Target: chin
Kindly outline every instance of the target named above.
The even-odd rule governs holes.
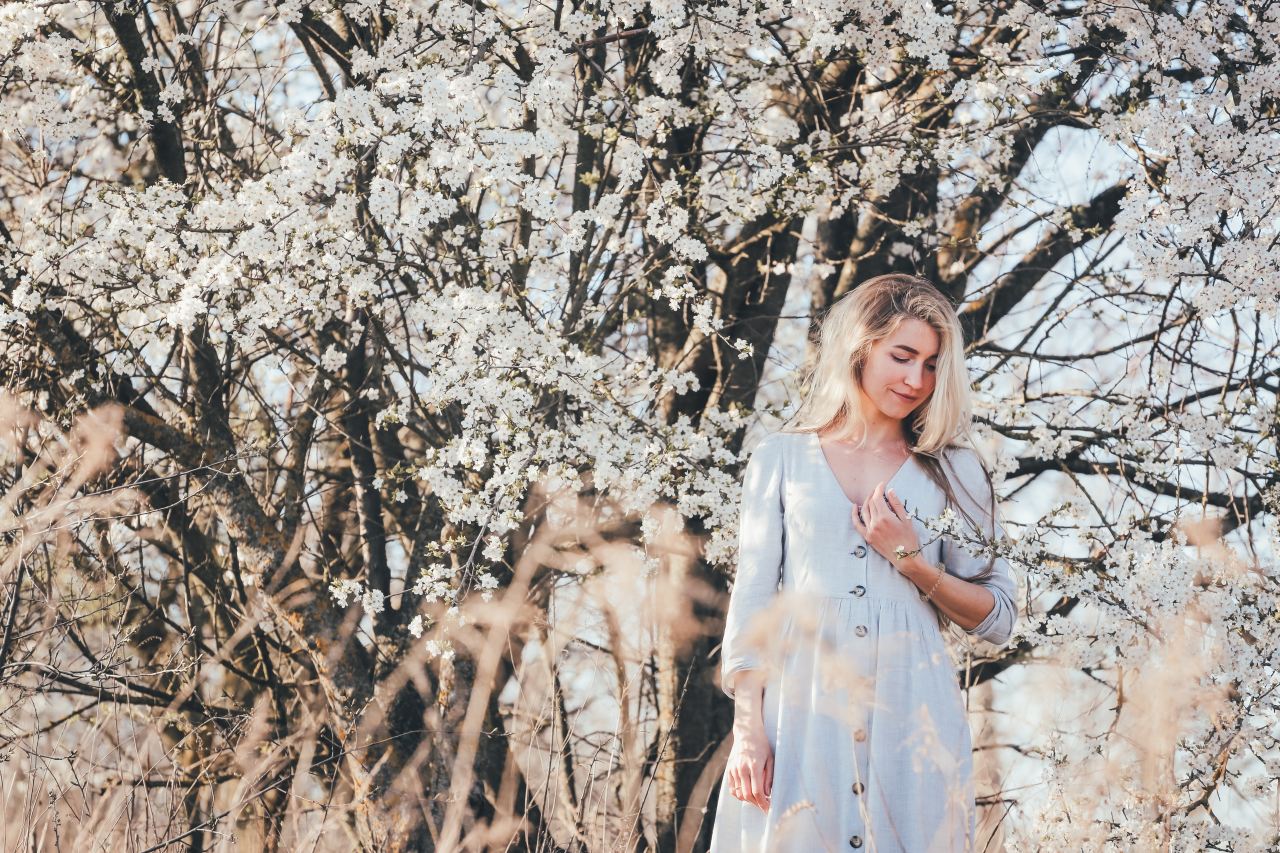
[[[877,407],[883,416],[896,419],[901,419],[910,414],[911,408],[900,399],[895,399]]]

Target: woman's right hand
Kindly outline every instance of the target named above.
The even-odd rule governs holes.
[[[733,731],[733,742],[726,769],[725,780],[731,794],[741,800],[755,805],[764,811],[768,812],[773,778],[773,753],[763,726],[757,722],[742,724],[735,720]]]

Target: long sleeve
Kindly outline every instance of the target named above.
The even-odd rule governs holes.
[[[765,437],[753,451],[746,466],[740,502],[737,568],[726,616],[724,637],[721,652],[721,685],[726,694],[733,698],[732,678],[740,670],[759,668],[760,664],[759,650],[752,641],[751,623],[769,604],[776,594],[781,574],[784,551],[784,535],[782,489],[782,453],[784,438],[775,432]]]
[[[1017,616],[1016,585],[1011,568],[1004,558],[996,557],[991,575],[983,580],[972,577],[984,570],[990,557],[971,553],[968,548],[980,549],[977,544],[956,542],[951,536],[944,536],[942,543],[942,558],[946,571],[961,578],[977,583],[990,591],[996,599],[993,608],[981,623],[966,632],[998,646],[1009,643]],[[951,486],[961,507],[982,526],[981,537],[987,540],[1004,536],[1003,528],[991,514],[991,492],[978,454],[970,448],[958,448],[947,453],[952,469]],[[960,523],[972,536],[973,528],[960,516]]]

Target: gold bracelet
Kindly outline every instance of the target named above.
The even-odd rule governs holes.
[[[945,569],[943,565],[939,564],[939,572],[938,577],[933,586],[928,593],[925,594],[925,599],[929,600],[941,582],[944,574],[945,574]]]

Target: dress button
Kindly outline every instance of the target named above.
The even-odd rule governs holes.
[[[864,595],[866,591],[864,585],[856,585],[851,591],[853,595],[860,597]]]
[[[862,845],[862,841],[861,837],[857,835],[850,836],[849,842],[850,846],[856,848],[860,848]]]
[[[854,736],[855,741],[860,742],[864,742],[866,739],[866,733],[864,729],[859,728],[855,731]]]
[[[867,629],[865,625],[858,625],[855,629],[855,634],[859,637],[864,637],[867,633]]]
[[[864,545],[858,544],[854,549],[852,553],[855,557],[861,558],[865,556],[867,551]]]
[[[855,795],[861,795],[865,789],[865,787],[863,783],[859,781],[853,783],[852,790]]]

